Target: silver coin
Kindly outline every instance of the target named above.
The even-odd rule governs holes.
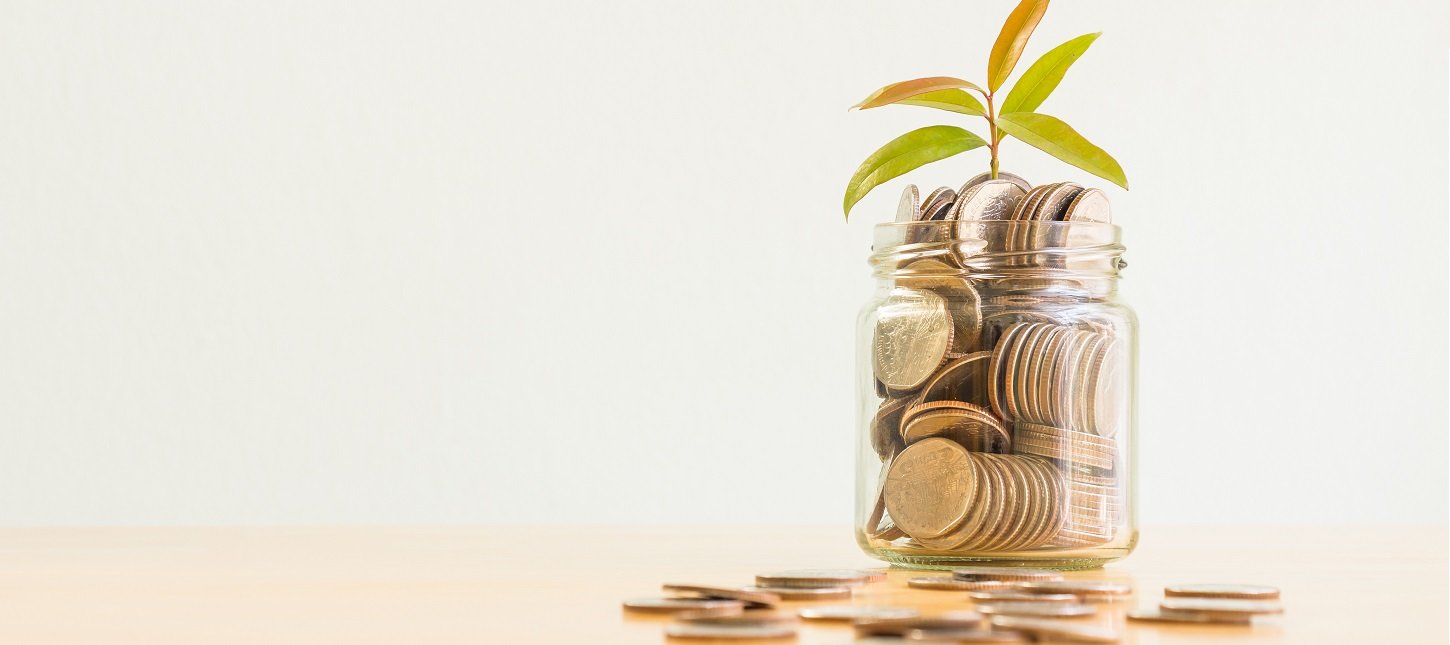
[[[1132,594],[1133,587],[1129,584],[1120,582],[1091,580],[1063,580],[1061,581],[1034,581],[1017,583],[1018,589],[1032,593],[1073,594],[1088,596],[1115,596]]]
[[[958,591],[972,591],[1005,589],[1009,586],[1007,582],[996,580],[962,580],[945,576],[929,576],[908,579],[908,586],[912,588],[935,590]]]
[[[913,618],[919,615],[919,611],[913,608],[852,605],[828,605],[815,607],[803,608],[798,611],[799,617],[808,620],[841,621],[872,620],[879,620]]]
[[[1017,185],[1025,192],[1032,189],[1031,184],[1021,177],[1011,173],[999,171],[997,179],[1009,181]],[[963,188],[969,188],[991,180],[991,172],[984,172],[969,179],[963,186]]]
[[[907,631],[903,636],[905,641],[924,642],[982,643],[1003,643],[1028,642],[1028,637],[1024,634],[1016,632],[976,628],[978,629],[915,629]]]
[[[803,569],[776,572],[756,575],[757,586],[772,587],[812,588],[851,586],[884,580],[885,576],[883,572],[867,570],[849,569]]]
[[[921,217],[921,213],[918,189],[914,184],[908,184],[903,191],[899,203],[895,221],[901,223],[919,221]]]
[[[760,625],[756,624],[722,625],[695,623],[679,623],[666,626],[665,634],[670,638],[695,639],[747,640],[758,639],[772,639],[792,637],[798,632],[793,625]]]
[[[965,567],[953,569],[952,574],[955,578],[965,580],[1009,580],[1013,581],[1042,580],[1061,580],[1065,578],[1060,572],[1044,569],[1038,569],[1007,567]]]
[[[1068,207],[1076,196],[1085,190],[1082,186],[1069,182],[1063,182],[1051,191],[1047,192],[1042,199],[1036,206],[1032,218],[1037,221],[1058,221],[1063,218]]]
[[[1252,600],[1271,600],[1280,598],[1280,590],[1275,587],[1264,585],[1242,584],[1189,584],[1185,585],[1171,585],[1165,588],[1165,596],[1186,596],[1208,598],[1218,598]]]
[[[1250,600],[1215,598],[1181,597],[1166,597],[1160,604],[1160,610],[1180,613],[1249,615],[1283,613],[1283,606],[1276,600]]]
[[[1016,207],[1018,202],[1026,193],[1017,185],[1009,181],[999,179],[985,182],[973,188],[968,195],[959,198],[953,208],[955,215],[952,219],[965,220],[1004,220],[1009,218]]]
[[[1129,610],[1126,614],[1127,619],[1132,621],[1204,624],[1214,624],[1247,625],[1252,623],[1252,617],[1245,615],[1220,615],[1165,611],[1158,609]]]
[[[742,589],[746,591],[773,594],[786,601],[803,601],[849,599],[852,595],[852,589],[846,586],[836,587],[803,588],[775,586],[768,587],[758,586],[747,586]],[[886,529],[882,529],[877,532],[882,532]],[[878,539],[883,539],[874,535]]]
[[[793,613],[783,612],[772,610],[748,610],[738,614],[723,614],[711,611],[690,611],[674,614],[674,620],[678,622],[687,623],[736,626],[741,625],[795,625],[799,623],[799,618]]]
[[[920,386],[942,363],[952,345],[953,323],[944,299],[930,291],[896,288],[880,307],[871,349],[875,374],[891,391],[908,392]],[[839,586],[839,582],[826,580],[816,586]],[[757,579],[757,585],[773,586],[771,581]],[[785,584],[781,586],[803,586],[796,584]]]
[[[1076,603],[1081,600],[1078,596],[1071,594],[1035,594],[1012,590],[1002,591],[979,591],[968,593],[969,598],[977,603],[1010,602],[1063,603]]]
[[[956,195],[954,190],[948,187],[943,186],[934,190],[923,199],[921,209],[923,219],[932,219],[930,214],[940,210],[943,205],[949,206],[955,199]]]
[[[1079,221],[1111,223],[1111,208],[1106,194],[1101,190],[1094,188],[1089,188],[1076,195],[1068,206],[1062,220],[1067,221]]]
[[[991,602],[989,603],[979,603],[976,608],[981,614],[992,615],[1050,617],[1075,617],[1090,616],[1096,614],[1097,610],[1093,605],[1079,604],[1031,602]]]
[[[727,600],[696,598],[636,598],[623,601],[623,607],[628,610],[641,612],[660,613],[667,613],[704,610],[721,613],[741,613],[744,609],[744,603],[737,600]]]

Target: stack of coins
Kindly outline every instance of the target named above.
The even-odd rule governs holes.
[[[1120,433],[1129,425],[1127,347],[1112,313],[1089,305],[1093,294],[1073,288],[1048,250],[1063,245],[1062,230],[1038,222],[1111,222],[1110,210],[1103,192],[1065,182],[1033,187],[1017,176],[1000,172],[998,180],[979,174],[958,189],[941,187],[922,197],[914,185],[904,191],[897,215],[898,222],[950,222],[908,240],[891,289],[877,309],[870,354],[875,390],[881,402],[869,421],[869,447],[882,460],[881,475],[862,531],[874,543],[929,552],[1012,552],[1039,549],[1089,548],[1115,541],[1128,516]],[[944,238],[986,240],[972,251],[1002,254],[1010,271],[974,272],[970,261]],[[994,220],[1014,223],[1008,226],[985,224]]]

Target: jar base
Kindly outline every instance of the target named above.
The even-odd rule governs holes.
[[[1138,533],[1134,530],[1122,539],[1103,546],[1081,549],[1064,549],[994,553],[988,552],[935,553],[918,549],[899,547],[887,542],[873,542],[858,533],[858,544],[867,555],[896,567],[924,570],[946,570],[967,566],[1027,567],[1063,570],[1080,570],[1100,568],[1108,563],[1128,556],[1137,545]]]

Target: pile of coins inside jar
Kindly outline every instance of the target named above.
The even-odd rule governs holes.
[[[1044,222],[1111,222],[1109,205],[1101,191],[1066,182],[1033,187],[1019,177],[1002,172],[996,180],[978,175],[959,189],[938,188],[921,201],[914,185],[904,191],[897,219],[901,222],[944,222],[903,243],[906,247],[954,249],[944,242],[973,235],[982,244],[970,252],[996,254],[1005,272],[975,272],[955,253],[903,254],[890,291],[878,308],[870,349],[875,390],[880,402],[870,422],[870,444],[882,463],[874,504],[862,528],[869,540],[924,552],[1005,552],[1096,547],[1113,541],[1125,520],[1124,459],[1117,436],[1127,423],[1127,347],[1109,316],[1089,305],[1092,296],[1057,270],[1063,261],[1050,251],[1062,245],[1062,226],[1039,225]]]

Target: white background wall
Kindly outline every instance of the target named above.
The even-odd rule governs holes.
[[[851,114],[844,109],[884,82],[942,73],[978,79],[1009,1],[977,2],[239,3],[0,2],[0,522],[6,525],[393,522],[847,522],[853,485],[853,317],[871,287],[865,262],[871,224],[890,218],[900,181],[865,199],[848,225],[838,211],[845,181],[862,157],[897,133],[954,117],[908,106]],[[1111,192],[1130,252],[1123,292],[1140,311],[1143,522],[1445,522],[1447,505],[1447,54],[1450,14],[1444,2],[1135,2],[1056,3],[1028,49],[1027,61],[1078,33],[1106,31],[1041,111],[1063,117],[1122,161],[1134,190]],[[1096,181],[1017,143],[1005,144],[1004,167],[1036,181]],[[981,150],[916,174],[919,185],[957,184],[986,166]]]

